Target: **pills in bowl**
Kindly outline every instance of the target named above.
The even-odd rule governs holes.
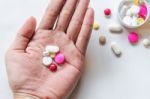
[[[144,24],[147,20],[149,16],[148,8],[147,4],[145,0],[123,0],[120,5],[119,10],[119,16],[120,20],[123,24],[125,26],[129,28],[135,28],[140,26]]]
[[[43,57],[42,62],[44,66],[48,67],[49,70],[53,72],[56,71],[57,71],[57,65],[62,64],[65,62],[65,56],[60,52],[60,48],[57,46],[52,45],[48,45],[48,47],[47,45],[44,52],[43,50]]]

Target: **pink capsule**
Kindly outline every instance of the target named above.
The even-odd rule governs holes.
[[[129,42],[133,44],[138,42],[139,38],[137,33],[135,32],[130,32],[128,36],[128,38]]]
[[[140,18],[141,17],[145,19],[146,18],[148,13],[147,8],[145,4],[144,4],[140,6],[140,10],[138,14]]]
[[[65,56],[61,53],[58,53],[55,57],[54,59],[57,64],[63,64],[65,60]]]

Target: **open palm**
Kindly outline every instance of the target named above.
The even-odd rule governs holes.
[[[90,37],[92,24],[94,19],[93,10],[90,8],[88,8],[89,0],[66,0],[68,1],[62,0],[53,0],[48,7],[44,16],[37,30],[36,29],[36,22],[33,17],[29,18],[20,30],[14,42],[7,52],[6,57],[6,61],[7,69],[10,85],[14,93],[23,93],[32,95],[44,99],[62,99],[66,98],[75,86],[81,74],[83,66],[84,58],[88,41]],[[47,69],[42,63],[42,53],[47,45],[56,45],[60,47],[60,51],[64,54],[66,59],[65,63],[60,66],[57,72],[52,72]]]

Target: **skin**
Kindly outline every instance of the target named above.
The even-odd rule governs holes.
[[[83,68],[84,61],[86,49],[90,38],[94,17],[94,11],[90,8],[88,8],[89,0],[52,0],[47,9],[38,27],[36,25],[36,21],[34,17],[30,17],[25,23],[19,31],[13,43],[8,50],[6,54],[6,64],[9,81],[10,86],[14,95],[14,99],[66,99],[75,87],[81,75]],[[61,69],[59,69],[55,72],[49,71],[42,63],[42,54],[46,46],[47,45],[56,45],[60,47],[60,52],[64,54],[66,59],[65,63],[61,65]]]

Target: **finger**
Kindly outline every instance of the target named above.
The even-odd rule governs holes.
[[[71,18],[75,10],[76,5],[78,1],[79,0],[68,0],[63,8],[63,9],[60,14],[59,19],[57,24],[56,29],[62,31],[66,31],[67,28],[69,24]]]
[[[25,50],[30,40],[34,34],[36,27],[36,21],[34,17],[32,17],[28,19],[22,27],[18,33],[13,43],[10,48],[10,49],[15,50]]]
[[[72,18],[68,28],[67,31],[67,33],[71,40],[72,39],[75,43],[76,41],[76,39],[80,31],[83,21],[83,20],[85,16],[85,14],[87,10],[89,4],[89,0],[80,0],[80,1],[77,8],[76,9],[76,10]]]
[[[94,20],[94,13],[93,9],[89,8],[86,13],[86,16],[85,16],[83,24],[81,30],[77,39],[76,46],[81,52],[81,54],[82,52],[84,56],[85,54],[89,40],[91,35],[92,27]]]
[[[39,29],[52,29],[60,12],[64,4],[65,0],[51,0],[51,2],[48,7],[43,17],[39,26]]]

